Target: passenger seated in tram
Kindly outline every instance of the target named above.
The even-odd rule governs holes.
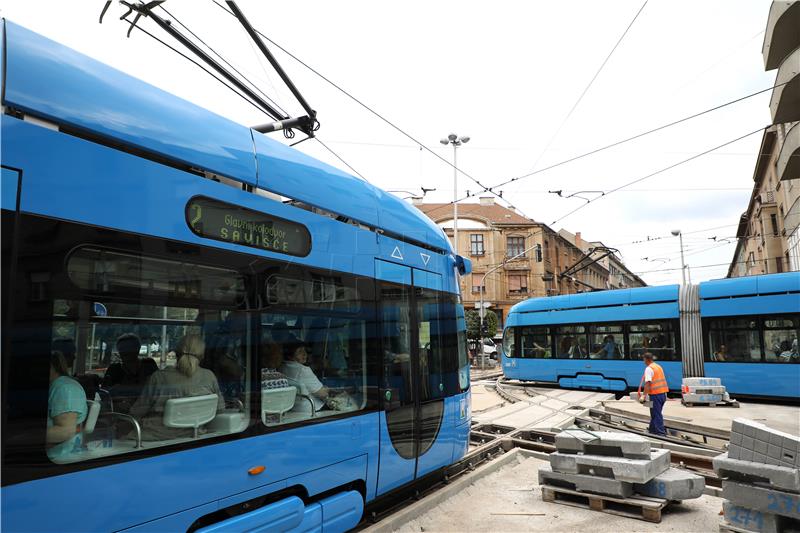
[[[217,311],[205,311],[199,315],[198,320],[203,320],[204,339],[206,343],[206,354],[201,364],[202,367],[211,370],[216,376],[225,399],[242,400],[244,368],[237,357],[236,341],[246,328],[244,315],[233,313],[229,314],[224,321],[220,322]]]
[[[280,346],[272,342],[263,342],[260,347],[259,352],[259,358],[261,373],[261,386],[262,390],[279,388],[284,388],[290,386],[286,375],[277,370],[282,366],[283,360]]]
[[[142,344],[138,336],[132,333],[127,333],[120,336],[117,340],[116,345],[121,361],[110,365],[107,370],[103,379],[102,386],[109,390],[112,398],[115,412],[128,413],[132,405],[138,398],[149,377],[158,370],[158,365],[152,358],[148,357],[141,359],[139,356]]]
[[[307,366],[308,356],[305,344],[300,341],[296,338],[291,338],[283,345],[283,352],[284,360],[279,370],[290,380],[309,392],[309,396],[313,403],[315,412],[324,409],[326,400],[329,398],[329,391],[316,376],[311,368]]]
[[[574,339],[570,336],[566,336],[560,340],[559,347],[558,358],[572,358],[572,351]]]
[[[224,411],[225,404],[217,379],[213,372],[200,366],[205,354],[205,342],[201,336],[189,333],[180,340],[175,350],[177,358],[176,366],[157,371],[150,376],[139,397],[130,409],[130,413],[140,421],[142,429],[142,439],[150,441],[189,437],[193,436],[193,428],[176,428],[166,427],[163,423],[163,419],[166,402],[171,399],[191,397],[215,394],[218,398],[217,413]]]
[[[86,420],[88,413],[87,399],[83,389],[79,383],[70,377],[68,365],[62,353],[58,351],[52,351],[50,359],[50,365],[47,432],[46,431],[47,453],[50,458],[56,458],[80,450],[82,441],[81,424]]]

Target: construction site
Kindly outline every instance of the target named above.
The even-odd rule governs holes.
[[[627,396],[612,393],[563,389],[510,380],[491,370],[473,373],[470,448],[464,459],[451,467],[442,480],[394,502],[362,527],[362,531],[378,532],[489,531],[686,531],[781,532],[800,531],[800,406],[751,401],[702,402],[695,387],[667,400],[663,410],[667,437],[648,434],[649,408]],[[696,402],[684,402],[684,395]]]

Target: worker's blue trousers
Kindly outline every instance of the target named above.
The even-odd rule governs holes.
[[[666,400],[666,393],[662,393],[660,394],[652,395],[648,396],[652,403],[650,410],[650,418],[651,418],[648,430],[651,434],[666,436],[662,411]]]

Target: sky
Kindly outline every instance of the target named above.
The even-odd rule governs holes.
[[[643,4],[643,0],[510,1],[406,2],[343,1],[265,2],[241,0],[237,3],[255,27],[423,144],[431,154],[273,46],[271,50],[313,108],[322,124],[317,136],[369,182],[404,197],[431,187],[424,200],[443,203],[454,199],[453,169],[435,156],[452,161],[453,149],[438,142],[450,133],[471,137],[458,151],[458,197],[475,203],[481,189],[468,175],[489,187],[773,85],[776,71],[765,72],[761,52],[770,0],[649,0],[573,113],[568,113]],[[681,280],[680,245],[670,230],[681,230],[692,283],[725,276],[735,248],[736,224],[747,207],[762,129],[770,124],[769,91],[735,104],[586,158],[529,176],[497,189],[522,215],[619,249],[625,264],[650,284],[676,283]],[[251,126],[271,120],[197,67],[136,29],[126,38],[127,24],[118,20],[125,9],[113,3],[101,25],[98,20],[104,1],[74,2],[3,0],[0,10],[2,16],[239,123]],[[303,114],[299,105],[259,53],[238,23],[210,0],[168,0],[161,15],[187,27],[293,116]],[[605,196],[564,217],[587,202],[577,197],[564,198],[548,192],[609,191],[752,132],[735,143]],[[348,168],[316,141],[308,140],[296,148],[343,169]],[[152,20],[141,19],[141,27],[179,48]]]

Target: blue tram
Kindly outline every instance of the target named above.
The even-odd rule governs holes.
[[[466,453],[469,436],[469,373],[457,276],[469,271],[469,262],[454,255],[444,233],[415,208],[369,184],[244,127],[126,75],[8,21],[2,21],[2,63],[2,529],[10,531],[227,531],[231,530],[340,531],[356,526],[370,501],[452,464]]]
[[[800,272],[788,273],[708,281],[695,286],[657,286],[530,299],[514,306],[510,311],[504,334],[502,368],[505,376],[514,379],[554,383],[571,388],[618,391],[638,388],[643,372],[641,356],[646,350],[653,353],[665,372],[671,390],[680,391],[682,376],[720,377],[730,393],[741,396],[768,397],[800,401],[800,354],[797,347],[800,334]]]

